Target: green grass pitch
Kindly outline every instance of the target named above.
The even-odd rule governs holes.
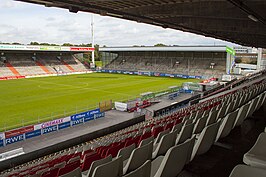
[[[142,93],[150,91],[154,92],[156,91],[165,90],[170,86],[180,85],[184,82],[190,81],[197,82],[200,80],[192,79],[183,79],[159,77],[155,77],[130,75],[99,73],[90,73],[92,74],[74,75],[55,77],[49,77],[25,79],[16,80],[0,81],[0,100],[1,104],[0,111],[0,131],[2,131],[18,127],[25,125],[34,124],[38,122],[42,122],[56,118],[62,117],[95,108],[99,102],[108,100],[119,101],[126,100],[138,97]]]

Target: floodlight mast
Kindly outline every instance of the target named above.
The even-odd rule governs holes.
[[[92,13],[91,18],[91,27],[92,41],[92,47],[94,48],[94,17]],[[92,52],[92,61],[94,67],[95,65],[94,50],[93,51]]]

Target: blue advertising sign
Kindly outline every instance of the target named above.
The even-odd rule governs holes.
[[[15,136],[5,139],[6,145],[14,143],[20,141],[24,140],[24,134],[20,134],[20,135]]]
[[[57,125],[55,125],[53,126],[47,127],[42,129],[42,134],[45,134],[59,130],[57,129]]]
[[[4,145],[3,142],[4,144],[3,140],[0,140],[0,147],[4,146]]]
[[[87,117],[84,118],[84,122],[87,122],[91,120],[94,120],[94,115]]]
[[[58,125],[58,130],[60,130],[71,126],[71,122],[70,121],[68,122],[62,123]]]
[[[81,118],[85,118],[90,117],[97,113],[100,113],[100,109],[99,108],[85,112],[77,114],[71,116],[71,120],[74,121]]]
[[[74,126],[80,124],[84,122],[84,118],[82,118],[84,117],[80,118],[70,121],[72,122],[72,126]]]
[[[27,139],[35,137],[41,135],[41,129],[37,130],[25,133],[25,138]]]

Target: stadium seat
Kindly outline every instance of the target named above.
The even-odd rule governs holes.
[[[265,177],[266,175],[266,170],[264,169],[257,168],[244,165],[237,165],[232,171],[229,177]]]
[[[77,167],[77,168],[65,174],[60,176],[61,177],[82,177],[81,171],[80,167]]]
[[[112,161],[112,157],[110,154],[108,157],[94,161],[92,162],[90,167],[88,171],[86,171],[82,172],[83,175],[87,177],[91,177],[93,173],[96,168],[97,167],[101,165],[109,162]]]
[[[93,173],[92,177],[118,177],[122,176],[122,159],[123,158],[119,157],[112,160],[112,161],[101,165],[97,167],[96,168]]]
[[[216,138],[220,123],[220,121],[217,121],[216,123],[209,125],[203,129],[203,130],[199,135],[197,139],[193,148],[193,151],[191,156],[191,160],[196,156],[194,155],[199,155],[204,153],[207,152],[214,143]]]
[[[252,166],[261,168],[265,168],[266,170],[266,137],[266,133],[262,132],[264,133],[261,133],[257,139],[257,140],[251,149],[245,154],[244,155],[243,160],[245,164]]]
[[[160,156],[156,158],[156,159],[152,161],[151,170],[151,177],[176,177],[182,170],[187,160],[189,147],[190,145],[190,141],[187,141],[183,143],[172,147],[168,150],[165,156]]]
[[[193,124],[185,125],[183,126],[179,134],[177,134],[176,143],[174,144],[179,144],[184,142],[188,139],[192,137],[194,127],[195,123],[191,123]]]
[[[139,147],[140,147],[147,144],[151,142],[154,142],[154,138],[152,135],[151,137],[144,139],[140,142]]]
[[[154,144],[160,143],[159,142],[163,136],[169,133],[170,131],[170,129],[166,129],[168,130],[165,130],[159,133],[157,137],[154,141]]]
[[[151,160],[152,156],[153,143],[151,141],[149,144],[139,147],[135,149],[134,149],[129,158],[123,169],[123,173],[125,176],[125,174],[135,170],[141,166],[144,163],[148,160]]]
[[[216,139],[217,142],[218,140],[218,139],[226,137],[230,133],[233,128],[235,122],[239,109],[238,109],[233,112],[229,113],[225,118],[221,119],[221,124],[218,131]]]
[[[248,103],[244,105],[239,108],[239,112],[238,113],[233,127],[240,126],[242,124],[246,117],[248,109],[250,105],[250,103]]]
[[[90,154],[92,155],[87,154],[84,159],[84,161],[81,165],[82,172],[85,171],[89,170],[90,167],[93,161],[95,161],[101,159],[101,156],[100,155],[95,153],[96,154]]]
[[[197,134],[201,132],[204,128],[207,122],[207,117],[205,117],[207,116],[200,118],[196,120],[193,132],[193,134]]]
[[[65,165],[65,167],[61,168],[59,171],[58,176],[61,176],[72,171],[78,167],[80,167],[80,160],[79,160],[72,162]]]
[[[122,156],[122,160],[123,162],[129,158],[132,152],[135,148],[136,147],[135,144],[132,144],[132,145],[125,147],[119,150],[118,155],[117,153],[117,157],[118,157]]]
[[[212,124],[215,123],[218,118],[218,114],[220,110],[216,110],[211,112],[210,113],[207,120],[206,125],[207,126]]]
[[[152,159],[154,159],[158,156],[163,155],[167,152],[167,150],[175,144],[176,132],[173,132],[169,133],[165,135],[161,138],[160,142],[154,146],[154,150],[152,154]]]
[[[147,161],[141,166],[135,170],[123,176],[124,177],[150,177],[151,169],[151,161],[149,160]]]
[[[173,131],[177,131],[177,133],[180,133],[181,129],[182,129],[183,123],[179,123],[175,125],[174,125],[172,129],[172,133]]]
[[[42,177],[53,177],[51,176],[57,177],[59,172],[59,168],[55,168],[53,169],[52,169],[49,171],[44,172],[41,176]]]

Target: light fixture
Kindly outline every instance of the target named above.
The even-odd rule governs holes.
[[[258,22],[258,19],[254,16],[252,15],[248,15],[248,18],[255,22]]]
[[[123,16],[123,15],[111,13],[107,12],[106,15],[117,17],[118,17],[122,18]]]

